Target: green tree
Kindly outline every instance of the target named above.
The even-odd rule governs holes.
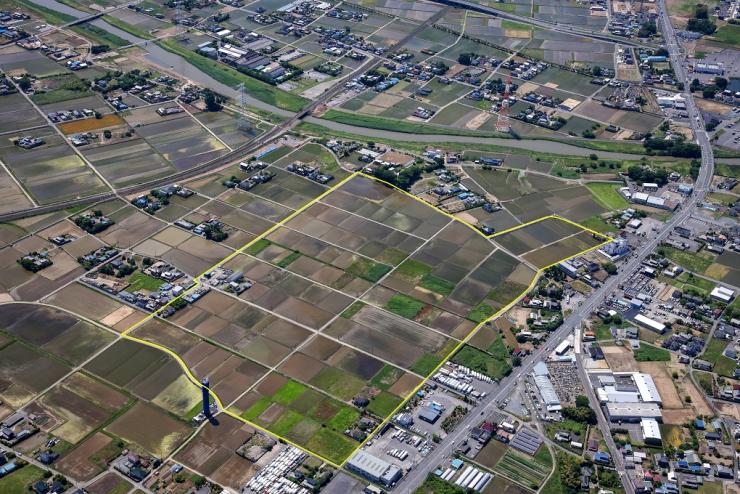
[[[206,89],[203,96],[207,112],[219,112],[222,108],[221,100],[213,91]]]

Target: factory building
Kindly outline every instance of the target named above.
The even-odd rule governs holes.
[[[639,422],[644,419],[649,419],[662,420],[662,415],[660,407],[654,403],[624,403],[610,402],[606,404],[606,414],[610,421],[615,422]]]
[[[400,479],[402,475],[401,470],[397,467],[375,456],[363,451],[359,451],[345,464],[349,470],[362,476],[374,482],[388,486],[392,485]]]
[[[693,69],[695,73],[701,73],[715,75],[724,75],[724,69],[723,64],[719,63],[710,63],[698,62],[694,64]]]
[[[640,422],[643,439],[646,444],[659,446],[662,442],[662,438],[658,422],[652,418],[643,418]]]
[[[728,304],[732,301],[735,295],[734,291],[728,288],[721,286],[717,285],[710,293],[710,297],[721,302]]]
[[[651,403],[655,403],[662,406],[662,401],[653,379],[651,375],[643,373],[631,373],[634,381],[639,393],[642,402]]]
[[[549,372],[545,363],[544,362],[540,362],[534,366],[534,382],[537,387],[544,404],[548,411],[557,411],[562,409],[561,403],[556,391],[549,377]]]
[[[643,420],[652,420],[656,423],[662,419],[661,407],[662,403],[657,387],[649,374],[637,372],[618,372],[596,374],[594,383],[597,396],[602,406],[604,406],[607,418],[613,422],[639,422],[653,441],[660,441],[660,433],[651,421],[643,424]]]
[[[596,390],[597,396],[602,404],[609,403],[654,403],[659,406],[662,406],[662,401],[652,377],[648,374],[636,372],[621,372],[610,374],[602,374],[598,376],[599,387]]]
[[[661,334],[665,333],[666,327],[664,324],[654,320],[647,317],[642,314],[638,314],[634,317],[634,321],[640,325],[646,328]]]

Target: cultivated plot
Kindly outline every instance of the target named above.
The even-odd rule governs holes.
[[[135,320],[123,334],[134,341],[119,341],[86,366],[86,370],[180,417],[189,417],[197,407],[197,390],[192,384],[207,376],[216,399],[229,415],[274,434],[334,464],[341,464],[359,447],[375,426],[385,421],[434,370],[462,346],[484,320],[510,306],[529,287],[543,266],[593,247],[596,239],[581,238],[584,229],[558,219],[547,219],[488,239],[469,225],[402,191],[357,173],[330,190],[284,171],[278,177],[247,192],[232,191],[225,202],[215,201],[190,214],[216,214],[252,238],[236,253],[176,227],[166,227],[135,247],[168,260],[195,275],[218,268],[237,272],[252,283],[246,290],[226,292],[203,277],[198,283],[211,286],[210,292],[179,308],[166,321],[155,317]],[[161,421],[164,428],[175,426],[138,405],[110,426],[141,416]],[[128,206],[119,211],[118,226],[133,214]],[[169,451],[165,443],[143,445],[148,451]],[[96,318],[110,318],[117,309],[108,306]],[[316,198],[299,204],[295,193]],[[255,213],[270,210],[273,222]],[[300,208],[282,221],[291,208]],[[128,438],[141,444],[143,437]]]

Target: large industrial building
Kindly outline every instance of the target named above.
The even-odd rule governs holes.
[[[620,403],[610,402],[606,404],[606,414],[610,421],[615,422],[639,422],[643,419],[662,419],[662,413],[660,407],[654,403]]]
[[[661,410],[662,400],[652,377],[648,374],[637,372],[617,372],[613,373],[600,373],[594,377],[594,385],[599,402],[604,406],[607,418],[613,422],[629,422],[640,423],[645,440],[654,443],[660,443],[661,439],[658,422],[662,420],[662,414]]]
[[[345,464],[348,469],[374,482],[388,486],[392,485],[400,479],[402,475],[400,468],[364,451],[359,451]]]
[[[599,385],[596,390],[597,396],[602,404],[609,403],[654,403],[659,406],[663,404],[652,377],[648,374],[636,372],[620,372],[622,373],[602,374],[597,377]]]
[[[539,362],[533,367],[534,382],[538,389],[539,393],[546,408],[549,412],[557,411],[562,409],[561,403],[556,391],[549,377],[549,372],[545,363],[543,362]]]

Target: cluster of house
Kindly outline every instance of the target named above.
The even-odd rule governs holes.
[[[622,110],[639,112],[641,111],[641,107],[638,101],[639,95],[639,87],[630,85],[631,84],[622,84],[602,101],[602,105],[608,107]]]
[[[322,173],[320,168],[316,163],[310,164],[299,161],[297,161],[290,164],[286,167],[286,170],[321,184],[326,184],[334,178],[333,175]]]
[[[99,211],[91,211],[75,217],[73,221],[79,227],[88,233],[95,234],[103,231],[114,224],[115,222],[103,214]]]
[[[38,432],[39,428],[33,423],[32,417],[22,411],[18,411],[3,419],[0,423],[0,442],[5,445],[11,447],[17,444]]]
[[[637,35],[640,28],[643,23],[656,19],[656,13],[640,12],[635,12],[631,9],[625,12],[620,12],[616,11],[612,12],[609,18],[608,29],[611,34],[629,38]]]
[[[14,84],[0,71],[0,96],[2,96],[15,93],[17,90]]]
[[[378,47],[373,43],[365,39],[361,36],[356,36],[349,31],[344,29],[337,29],[320,26],[316,26],[313,31],[318,35],[317,43],[323,48],[324,52],[333,56],[340,56],[351,53],[355,53],[351,58],[358,60],[363,59],[367,56],[364,52],[381,56],[388,50],[384,47]]]
[[[517,61],[510,59],[500,65],[501,67],[512,72],[512,76],[522,80],[529,80],[533,78],[543,71],[548,68],[548,64],[543,62],[529,61]]]
[[[562,127],[566,122],[566,120],[555,113],[549,114],[546,112],[530,106],[514,115],[512,115],[512,118],[552,130],[556,130]]]
[[[248,191],[260,184],[266,183],[272,180],[275,175],[273,171],[261,170],[253,175],[239,182],[236,187],[243,190]]]
[[[131,204],[145,211],[150,214],[154,214],[158,210],[169,203],[169,198],[175,195],[184,198],[192,196],[194,192],[177,184],[174,184],[151,190],[150,194],[145,194],[135,197],[131,202]]]
[[[4,40],[15,41],[27,35],[21,27],[14,25],[20,23],[25,20],[30,19],[30,16],[22,12],[18,11],[13,12],[5,10],[1,10],[0,13],[0,35]]]
[[[325,61],[314,66],[314,71],[322,73],[331,76],[338,76],[344,70],[344,66],[340,64],[333,62],[329,61]]]
[[[78,257],[77,262],[82,265],[84,269],[88,270],[105,262],[117,256],[119,252],[116,248],[108,246],[103,246]],[[117,270],[118,262],[114,261],[111,265],[115,271],[116,268]]]
[[[325,17],[334,18],[342,20],[348,20],[354,22],[361,23],[366,17],[367,19],[367,14],[354,10],[349,10],[342,8],[338,7],[334,7],[325,13]]]
[[[35,273],[54,264],[47,251],[34,251],[25,255],[18,259],[18,263],[25,269],[34,273]]]
[[[39,480],[33,483],[29,487],[29,491],[35,494],[63,494],[69,487],[69,482],[63,477],[56,477],[56,476],[48,480]]]
[[[48,119],[54,123],[65,122],[80,119],[89,118],[95,116],[95,111],[91,109],[82,109],[80,110],[74,109],[70,110],[61,110],[49,112],[47,114]]]
[[[238,295],[253,286],[253,283],[245,277],[242,271],[234,271],[230,269],[222,267],[218,267],[204,274],[204,277],[210,285],[228,292]]]
[[[703,461],[697,452],[693,450],[678,451],[671,459],[663,453],[653,454],[652,462],[655,466],[656,472],[642,465],[650,461],[649,454],[641,451],[635,451],[629,443],[622,447],[620,453],[624,456],[626,466],[636,478],[635,485],[635,490],[637,494],[653,493],[658,494],[677,494],[685,489],[699,489],[703,484],[706,476],[713,475],[716,480],[734,479],[734,469],[721,463],[713,465]],[[720,433],[715,432],[705,432],[705,438],[709,443],[718,442]],[[696,421],[704,423],[700,418]]]
[[[41,146],[46,143],[43,138],[28,136],[24,136],[15,140],[14,143],[15,145],[24,149],[32,149]]]
[[[679,362],[684,364],[688,363],[690,359],[694,358],[702,352],[705,343],[703,339],[688,332],[674,332],[667,338],[663,342],[661,346],[666,349],[676,352],[679,356]]]
[[[157,458],[142,455],[126,450],[124,450],[120,456],[111,462],[111,466],[120,473],[130,478],[136,482],[141,482],[155,469],[161,464],[161,460]]]
[[[70,141],[74,146],[78,147],[88,145],[92,141],[98,138],[98,136],[96,133],[87,132],[81,133],[74,134],[70,136]]]
[[[553,97],[541,95],[533,92],[529,92],[520,98],[523,100],[532,103],[537,104],[548,107],[554,108],[558,106],[563,100],[557,97]]]

